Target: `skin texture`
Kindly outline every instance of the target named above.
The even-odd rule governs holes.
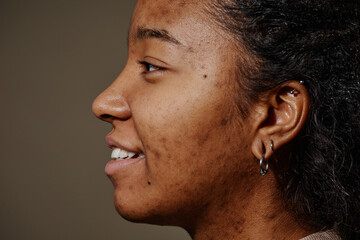
[[[295,137],[305,121],[309,102],[305,87],[295,81],[287,83],[263,96],[261,102],[254,103],[247,118],[242,118],[236,103],[241,90],[238,85],[234,63],[237,58],[235,45],[230,38],[210,21],[204,10],[204,1],[159,1],[141,0],[136,6],[129,32],[129,54],[126,66],[118,77],[93,103],[93,111],[97,117],[112,124],[113,129],[107,136],[128,150],[145,154],[146,158],[109,175],[114,187],[114,199],[117,212],[130,221],[167,225],[176,225],[185,228],[194,239],[298,239],[309,233],[284,206],[281,196],[277,189],[276,167],[280,163],[274,162],[273,170],[264,177],[260,176],[258,159],[265,153],[265,159],[271,158],[270,139],[275,142],[275,150]],[[144,61],[157,67],[149,69],[139,62]],[[289,93],[295,88],[296,94]]]

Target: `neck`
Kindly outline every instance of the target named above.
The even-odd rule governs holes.
[[[286,209],[284,202],[278,190],[274,175],[270,173],[266,176],[257,178],[256,184],[239,185],[249,189],[231,191],[226,196],[222,196],[216,203],[210,205],[202,215],[198,217],[194,225],[187,229],[194,240],[206,240],[210,239],[214,240],[233,239],[277,239],[298,240],[314,232],[298,223],[298,222],[291,212]],[[251,189],[251,185],[256,187]]]

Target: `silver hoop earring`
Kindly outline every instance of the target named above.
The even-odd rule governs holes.
[[[269,160],[266,160],[266,165],[264,170],[263,166],[264,156],[263,154],[260,159],[260,174],[262,175],[266,175],[269,169]]]

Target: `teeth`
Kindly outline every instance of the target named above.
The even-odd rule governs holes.
[[[111,154],[111,159],[115,159],[120,160],[125,159],[129,159],[136,155],[137,154],[133,152],[129,152],[118,148],[115,149],[114,148]],[[139,158],[143,158],[146,156],[142,154],[141,155],[140,153]]]

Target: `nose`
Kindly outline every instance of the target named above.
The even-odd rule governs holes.
[[[94,101],[92,105],[92,110],[95,115],[100,119],[105,121],[111,123],[115,120],[126,120],[131,117],[131,113],[130,108],[122,92],[123,89],[115,84],[116,81],[111,85],[98,96]]]

